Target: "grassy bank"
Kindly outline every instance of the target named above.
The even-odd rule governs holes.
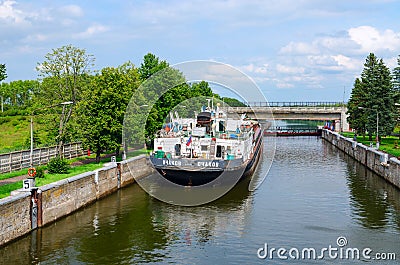
[[[27,174],[27,169],[22,169],[24,170],[20,170],[7,173],[1,173],[0,176],[0,180],[2,180],[15,177],[21,176]]]
[[[91,162],[89,163],[84,163],[89,159],[94,159],[95,155],[94,154],[89,157],[85,156],[74,158],[69,161],[70,164],[77,162],[77,163],[81,162],[84,164],[71,167],[68,174],[52,174],[46,173],[44,178],[36,178],[36,186],[42,186],[54,182],[67,178],[78,175],[85,172],[93,171],[100,168],[104,166],[104,164],[111,161],[111,157],[103,158],[101,159],[100,163]],[[6,197],[10,195],[11,191],[16,190],[22,188],[22,181],[18,181],[18,182],[7,184],[0,186],[0,199]],[[18,176],[27,175],[27,169],[13,172],[10,173],[0,174],[0,180],[2,180]],[[136,156],[150,152],[150,150],[139,149],[141,150],[136,150],[130,153],[132,156]],[[122,161],[121,157],[117,157],[117,161]],[[44,170],[46,170],[46,166],[43,166]]]
[[[27,149],[29,148],[30,144],[30,116],[0,116],[0,153],[5,153]],[[42,116],[38,117],[34,117],[34,130],[36,139],[43,145],[50,145],[53,143],[48,143],[49,139],[48,134],[50,133],[45,128],[44,124],[46,124],[48,117],[46,116]]]
[[[52,174],[46,173],[44,178],[36,178],[36,186],[42,186],[54,182],[73,176],[78,175],[82,173],[95,170],[103,167],[105,162],[100,162],[99,164],[93,163],[86,164],[78,166],[71,167],[68,174]],[[11,191],[22,188],[22,181],[18,181],[18,182],[7,184],[0,186],[0,198],[3,198],[9,196]],[[26,174],[27,169],[23,170],[23,174]],[[0,175],[4,180],[4,176]],[[20,175],[15,175],[12,177],[19,176]],[[9,175],[10,177],[11,173],[7,173]],[[12,172],[15,173],[17,172]],[[7,174],[2,174],[5,175]]]
[[[396,157],[400,157],[400,142],[399,137],[395,136],[388,136],[386,137],[382,137],[381,140],[379,150],[387,153],[391,155]],[[372,139],[372,141],[368,140],[368,136],[363,137],[362,135],[358,135],[357,138],[357,142],[358,142],[370,147],[371,142],[375,148],[376,145],[375,138],[373,135]],[[352,132],[343,132],[342,135],[348,138],[354,139],[354,133]]]

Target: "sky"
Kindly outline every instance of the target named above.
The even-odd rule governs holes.
[[[85,50],[96,58],[94,70],[99,70],[104,67],[117,66],[129,61],[140,67],[144,55],[150,52],[172,65],[194,60],[209,60],[226,64],[236,68],[253,79],[268,101],[347,101],[356,77],[360,76],[366,58],[371,51],[391,69],[396,67],[400,52],[400,0],[268,0],[180,1],[176,0],[154,1],[136,1],[86,0],[74,1],[30,0],[22,1],[0,0],[0,63],[6,63],[8,77],[4,82],[19,80],[38,79],[36,65],[44,61],[45,55],[55,49],[69,44]]]

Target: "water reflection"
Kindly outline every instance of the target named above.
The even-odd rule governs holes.
[[[77,260],[90,263],[94,260],[99,264],[121,263],[127,260],[136,262],[151,261],[157,261],[165,256],[155,253],[150,255],[149,253],[153,253],[155,249],[164,249],[168,241],[167,231],[163,226],[155,226],[152,221],[153,215],[148,209],[151,205],[151,201],[146,196],[142,196],[143,200],[136,200],[134,204],[129,201],[121,199],[128,194],[121,194],[122,197],[114,199],[114,205],[107,204],[107,206],[97,207],[96,211],[91,212],[93,223],[97,222],[93,228],[93,232],[79,240],[78,248],[81,252],[77,256]],[[110,212],[111,208],[117,207],[118,211],[106,217],[100,213],[106,207],[111,207],[106,211]],[[127,193],[125,189],[122,193]]]
[[[400,198],[398,189],[363,166],[355,161],[351,159],[346,158],[349,173],[348,178],[348,184],[351,195],[351,205],[354,211],[353,215],[365,227],[374,229],[385,228],[389,223],[393,222],[397,224],[397,229],[400,229],[400,217],[398,214],[400,211]]]
[[[153,261],[160,260],[158,256],[150,253],[165,246],[168,240],[165,230],[161,227],[154,227],[152,220],[153,216],[149,208],[151,201],[143,191],[137,186],[132,186],[71,215],[31,234],[18,241],[0,249],[2,260],[9,264],[24,264],[45,261],[51,264],[64,264],[72,261],[95,264],[121,263],[127,260],[138,261]],[[36,241],[36,245],[31,245],[32,241]]]
[[[352,217],[360,223],[363,227],[371,229],[385,229],[389,226],[393,225],[400,231],[400,194],[399,189],[392,185],[388,182],[350,157],[341,152],[329,147],[328,149],[332,152],[337,154],[342,159],[346,161],[347,169],[347,183],[350,194],[350,204],[352,211]]]
[[[232,226],[237,234],[242,234],[247,225],[247,221],[252,208],[252,197],[247,188],[249,182],[247,178],[246,181],[242,181],[223,197],[202,207],[185,207],[170,205],[154,200],[150,208],[153,215],[153,223],[157,226],[166,225],[171,237],[188,245],[194,245],[203,246],[213,238],[213,237],[227,233],[232,233]],[[235,218],[231,218],[234,214]]]

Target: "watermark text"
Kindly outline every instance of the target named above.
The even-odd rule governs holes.
[[[346,237],[341,236],[336,239],[336,245],[329,245],[325,247],[317,249],[312,247],[308,247],[300,249],[294,247],[290,248],[278,247],[271,247],[265,242],[263,247],[262,247],[257,250],[257,257],[261,259],[268,259],[272,260],[275,259],[286,260],[290,259],[295,260],[318,260],[329,259],[334,260],[338,259],[343,260],[381,260],[379,261],[388,260],[396,260],[396,253],[392,252],[375,252],[370,248],[364,248],[362,249],[354,247],[347,247],[348,242]]]

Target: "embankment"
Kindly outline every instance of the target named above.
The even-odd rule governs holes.
[[[121,188],[134,182],[136,178],[144,177],[150,174],[153,168],[149,165],[147,158],[143,155],[122,162],[112,166],[107,167],[91,172],[84,173],[76,176],[43,186],[31,192],[23,192],[17,195],[8,197],[0,200],[0,246],[28,233],[32,230],[50,223],[79,209]]]
[[[322,138],[329,142],[345,153],[347,154],[365,166],[391,183],[398,188],[400,188],[400,162],[397,158],[393,157],[389,158],[388,154],[366,146],[351,139],[344,137],[337,133],[327,130],[323,130],[322,134]]]

